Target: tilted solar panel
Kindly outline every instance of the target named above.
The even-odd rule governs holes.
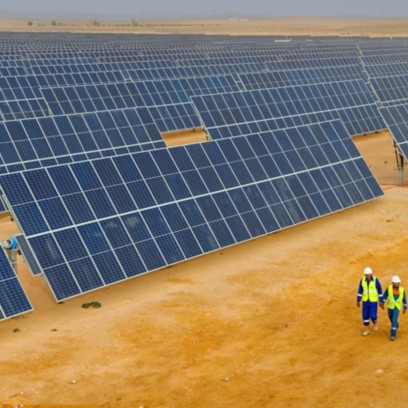
[[[0,182],[11,207],[13,215],[27,239],[58,301],[65,299],[175,263],[248,240],[341,210],[381,196],[382,191],[340,120],[302,127],[132,154],[28,171],[0,176]]]
[[[300,85],[309,84],[315,84],[325,82],[335,82],[359,79],[365,79],[364,73],[360,66],[348,66],[344,67],[337,67],[317,68],[305,70],[292,70],[268,72],[263,72],[244,74],[239,74],[238,77],[247,90]]]
[[[105,111],[101,112],[14,121],[8,121],[0,124],[0,172],[12,172],[83,160],[157,148],[166,146],[152,116],[146,108],[140,109],[131,109]]]
[[[387,126],[399,149],[404,156],[407,161],[408,159],[408,104],[406,104],[380,108],[380,112],[382,115]]]
[[[193,102],[211,136],[216,139],[221,134],[220,129],[233,128],[233,134],[241,134],[240,126],[256,127],[263,124],[267,129],[268,122],[272,119],[277,123],[277,127],[287,127],[286,120],[292,121],[296,119],[303,123],[302,119],[307,115],[311,116],[307,123],[335,119],[341,119],[351,135],[368,133],[384,129],[384,124],[375,101],[367,85],[361,80],[333,83],[325,83],[279,88],[256,90],[192,97]],[[278,125],[280,120],[282,126]]]
[[[371,85],[382,104],[397,104],[406,103],[408,100],[408,75],[388,76],[383,77],[371,78],[370,81]]]

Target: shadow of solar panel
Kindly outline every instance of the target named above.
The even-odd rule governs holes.
[[[14,216],[26,237],[58,301],[83,293],[222,248],[233,245],[359,204],[383,195],[381,190],[340,120],[290,129],[239,137],[103,159],[0,176],[0,180]],[[82,198],[82,207],[72,206],[72,195]],[[84,212],[80,222],[76,221],[78,212]],[[295,154],[301,165],[294,164]],[[119,204],[120,198],[128,204]],[[106,175],[112,171],[112,179]],[[110,189],[119,186],[122,190]]]
[[[0,247],[0,320],[2,320],[17,316],[24,313],[31,311],[32,307],[22,287],[20,282],[13,269],[3,249]]]

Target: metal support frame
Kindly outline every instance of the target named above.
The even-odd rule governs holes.
[[[396,157],[397,166],[398,172],[398,185],[401,186],[403,185],[404,181],[404,157],[401,153],[395,142],[394,141],[394,146]]]

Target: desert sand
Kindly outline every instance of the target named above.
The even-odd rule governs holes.
[[[379,312],[379,331],[366,337],[361,336],[361,310],[355,304],[358,283],[365,266],[370,265],[385,287],[396,272],[408,289],[408,211],[408,187],[397,185],[396,160],[389,133],[382,133],[355,138],[357,146],[384,190],[384,196],[362,205],[230,248],[207,255],[57,304],[42,277],[33,277],[19,257],[18,274],[35,310],[23,316],[0,323],[0,407],[73,408],[223,407],[326,408],[403,406],[408,397],[405,351],[408,345],[408,315],[401,316],[397,342],[389,341],[389,323],[384,311]],[[16,232],[16,225],[4,214],[0,226],[0,239],[8,238]],[[83,303],[100,302],[100,309],[82,308]],[[310,33],[320,31],[309,26]]]
[[[123,33],[146,34],[201,34],[222,35],[226,34],[237,35],[298,35],[371,36],[375,37],[382,36],[388,37],[408,35],[408,28],[407,19],[389,18],[369,18],[363,19],[355,18],[313,17],[247,18],[221,18],[206,20],[146,20],[141,16],[130,16],[128,21],[122,21],[78,20],[74,21],[67,19],[41,20],[31,19],[10,19],[0,18],[0,31],[31,32],[51,32]]]

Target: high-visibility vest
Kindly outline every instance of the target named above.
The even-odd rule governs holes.
[[[404,292],[404,288],[403,287],[399,287],[399,297],[396,299],[394,299],[393,289],[393,285],[388,285],[387,307],[392,310],[396,307],[400,310],[402,309],[403,305]]]
[[[362,301],[365,302],[363,301],[377,302],[379,298],[377,289],[376,284],[376,278],[374,277],[368,282],[365,276],[362,279],[362,286],[363,290]]]

